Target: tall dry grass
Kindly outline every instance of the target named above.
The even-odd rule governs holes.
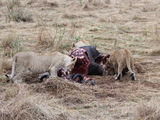
[[[160,118],[160,106],[159,101],[154,100],[150,100],[152,101],[140,103],[137,108],[136,111],[135,119],[137,120],[141,119],[139,120],[159,120]]]
[[[47,31],[46,32],[43,28],[39,30],[41,31],[39,32],[37,45],[43,48],[54,48],[55,46],[55,41],[57,33],[57,32],[54,33],[56,34],[52,37],[50,33]]]
[[[20,3],[21,5],[20,0],[8,0],[7,3],[7,12],[6,17],[7,21],[12,21],[21,22],[19,21],[27,22],[31,22],[33,20],[31,14],[30,14],[26,11],[21,8],[20,7]]]
[[[4,5],[3,4],[1,0],[0,2],[0,6]]]
[[[56,26],[54,30],[48,30],[46,26],[47,26],[46,22],[43,21],[41,17],[40,20],[40,24],[44,25],[42,26],[44,27],[40,29],[39,32],[37,39],[37,43],[36,46],[41,49],[45,49],[53,51],[59,51],[65,53],[69,53],[67,52],[71,49],[72,45],[71,43],[76,41],[77,39],[75,33],[76,33],[76,29],[75,29],[77,26],[76,27],[74,23],[71,24],[72,28],[71,30],[67,30],[65,27],[65,25],[59,26],[59,24],[57,23],[55,23]]]
[[[76,83],[74,83],[60,79],[52,79],[47,82],[45,82],[41,84],[35,84],[31,85],[21,84],[13,85],[1,94],[1,99],[8,102],[5,102],[0,108],[0,118],[3,120],[54,120],[58,120],[77,119],[73,117],[75,113],[68,111],[64,105],[70,105],[75,106],[75,110],[77,106],[78,105],[83,104],[93,100],[93,99],[90,88],[84,86]]]
[[[61,116],[60,112],[58,115],[58,109],[53,107],[48,106],[47,104],[50,104],[45,101],[45,97],[41,97],[43,96],[37,94],[33,95],[31,95],[27,88],[28,88],[26,85],[22,84],[20,85],[16,85],[13,87],[12,85],[11,87],[8,91],[10,91],[9,93],[8,92],[7,92],[4,94],[4,98],[8,97],[11,98],[9,103],[7,103],[0,108],[0,116],[1,120],[37,120],[57,120],[58,117],[62,117]],[[9,94],[12,93],[15,91],[16,93],[13,97],[13,94]],[[17,89],[15,90],[15,87],[19,89]]]
[[[0,75],[9,73],[11,70],[11,61],[4,57],[4,59],[3,57],[0,61]]]
[[[12,34],[9,35],[1,40],[0,48],[1,48],[3,55],[4,56],[11,57],[16,53],[21,51],[22,49],[22,43],[21,45],[22,39],[20,37]]]
[[[3,82],[1,83],[6,82],[8,82],[8,80],[5,76],[5,74],[9,74],[11,71],[11,61],[8,59],[4,57],[0,59],[0,83]]]
[[[48,6],[51,7],[59,7],[58,1],[43,1],[43,4]]]

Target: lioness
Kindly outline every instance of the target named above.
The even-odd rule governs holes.
[[[50,77],[56,77],[58,69],[63,67],[65,71],[71,71],[73,68],[76,62],[76,61],[75,57],[74,59],[70,57],[59,52],[54,52],[53,54],[44,56],[41,56],[36,53],[32,52],[22,52],[15,54],[15,56],[13,57],[12,66],[12,71],[10,75],[5,75],[10,79],[14,81],[12,82],[20,82],[21,80],[22,75],[29,73],[41,73],[48,72],[50,73]]]
[[[115,78],[116,80],[120,79],[119,80],[122,78],[122,74],[126,74],[124,73],[129,71],[130,72],[130,76],[132,80],[136,80],[135,75],[134,71],[133,73],[134,64],[134,60],[132,56],[130,51],[126,49],[120,49],[122,50],[117,50],[112,53],[111,53],[110,57],[107,62],[106,65],[106,69],[113,68],[115,72],[116,74],[117,72],[117,76]]]

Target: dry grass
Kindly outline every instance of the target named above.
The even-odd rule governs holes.
[[[105,4],[110,4],[111,1],[109,0],[89,0],[89,2],[88,0],[89,4],[91,4],[97,7],[98,6],[105,6]]]
[[[85,4],[83,7],[84,10],[89,10],[89,8],[88,4]]]
[[[26,120],[63,120],[67,119],[67,114],[63,113],[61,113],[53,115],[48,114],[48,113],[50,109],[44,108],[43,107],[39,105],[35,105],[34,103],[27,102],[23,102],[25,103],[22,103],[16,107],[17,108],[13,111],[2,112],[0,117],[2,118],[0,119],[7,120],[23,120],[21,119]],[[54,110],[56,111],[53,110],[52,112],[54,111],[55,113],[58,111]]]
[[[65,53],[69,53],[67,51],[71,50],[72,44],[70,44],[76,40],[75,31],[75,27],[73,22],[72,25],[72,30],[66,30],[64,25],[60,26],[56,23],[56,27],[55,30],[49,31],[46,26],[47,26],[45,22],[41,21],[42,23],[45,27],[41,28],[38,35],[38,38],[36,46],[41,49],[55,50]]]
[[[153,49],[150,53],[149,51],[149,55],[155,56],[159,56],[160,54],[160,49],[156,48],[158,49]]]
[[[37,45],[44,48],[54,48],[55,47],[55,43],[56,35],[57,34],[56,32],[53,38],[50,33],[48,31],[44,31],[44,29],[41,29],[38,36],[38,40]]]
[[[18,0],[8,0],[7,7],[7,11],[8,9],[6,17],[8,21],[12,21],[21,22],[19,21],[27,22],[31,22],[32,20],[31,14],[30,14],[19,7],[20,5],[20,1]]]
[[[59,97],[63,97],[68,95],[72,95],[76,94],[75,95],[79,93],[81,93],[81,85],[79,84],[75,84],[72,82],[61,79],[55,78],[57,79],[51,79],[46,81],[48,82],[46,82],[41,85],[38,85],[33,89],[38,92],[43,92],[44,94],[44,92],[48,93],[48,92],[53,95]]]
[[[1,0],[0,2],[0,6],[2,6],[3,5]]]
[[[147,18],[143,18],[139,16],[137,16],[135,15],[132,19],[136,21],[145,21],[146,19]]]
[[[64,40],[65,34],[65,29],[58,29],[58,27],[52,35],[51,32],[47,31],[48,30],[41,29],[39,34],[38,37],[38,41],[36,46],[40,47],[40,49],[41,49],[45,48],[43,49],[57,50],[62,52],[70,50],[71,46],[70,42],[68,42]]]
[[[145,68],[144,65],[143,65],[140,63],[136,63],[134,64],[135,70],[137,73],[144,73],[145,72]]]
[[[2,60],[1,58],[0,65],[0,74],[3,74],[1,73],[6,74],[10,72],[11,72],[11,60],[10,62],[7,58],[3,58]]]
[[[6,58],[2,58],[0,61],[0,83],[8,82],[8,80],[5,76],[5,74],[9,74],[11,71],[11,61]]]
[[[73,19],[80,18],[82,16],[71,13],[67,13],[67,12],[63,14],[62,17],[63,18],[69,19]]]
[[[157,47],[159,43],[159,10],[159,0],[146,1],[142,0],[135,1],[127,0],[71,0],[67,1],[61,0],[11,0],[7,2],[3,0],[0,9],[0,61],[2,61],[0,65],[0,94],[0,118],[3,120],[58,120],[129,120],[140,120],[159,119],[159,95],[160,85],[159,81],[160,69],[160,64],[159,51]],[[23,49],[43,53],[50,53],[55,50],[68,54],[70,53],[71,46],[72,42],[76,42],[80,40],[85,40],[96,46],[98,50],[104,54],[110,53],[114,49],[127,48],[132,52],[138,63],[135,65],[137,81],[131,81],[127,75],[123,77],[123,82],[115,81],[113,75],[103,76],[89,76],[96,81],[96,86],[84,85],[61,79],[51,79],[47,81],[45,80],[41,83],[37,83],[39,75],[36,74],[24,76],[24,83],[17,85],[10,83],[2,82],[6,79],[2,76],[6,73],[10,72],[10,63],[6,62],[16,53]],[[22,20],[28,18],[33,19],[31,23],[30,20]],[[4,37],[11,33],[12,37]],[[156,101],[154,102],[150,102],[153,97]],[[6,22],[6,18],[11,22]],[[7,55],[7,59],[3,57]]]
[[[45,96],[42,100],[38,94],[33,96],[33,95],[29,94],[31,93],[26,91],[27,86],[24,85],[18,86],[19,85],[12,87],[11,88],[6,91],[8,91],[6,95],[3,97],[7,98],[5,97],[12,99],[10,103],[3,106],[0,111],[0,118],[3,120],[40,120],[61,120],[68,119],[66,118],[70,115],[66,113],[59,110],[58,109],[59,106],[54,103],[54,99],[53,102],[49,101],[47,102],[44,100]],[[55,106],[53,107],[48,105],[52,103]],[[14,92],[13,91],[17,92],[16,93],[16,94],[10,94]],[[12,88],[17,87],[18,89],[16,90]],[[14,97],[12,96],[14,95]],[[36,101],[36,105],[35,103]]]
[[[20,0],[8,0],[7,3],[7,8],[11,9],[15,7],[13,6],[20,6]]]
[[[45,1],[43,2],[46,6],[47,5],[50,7],[58,7],[59,6],[57,1]]]
[[[11,57],[16,53],[21,51],[22,49],[22,44],[21,46],[22,38],[21,40],[18,36],[14,35],[8,35],[8,37],[2,39],[0,47],[1,48],[3,52],[3,56],[6,56]]]
[[[154,26],[154,41],[159,41],[159,36],[158,25],[156,23]]]
[[[142,12],[150,12],[158,10],[157,9],[157,7],[151,6],[146,6],[142,8]]]
[[[137,112],[135,119],[137,120],[141,119],[146,120],[159,120],[160,119],[160,115],[159,102],[157,101],[153,101],[155,102],[151,101],[149,102],[140,104],[137,108],[136,112]]]
[[[10,100],[16,96],[18,94],[19,90],[17,87],[13,87],[6,89],[5,93],[4,98],[5,101]]]
[[[11,88],[6,88],[8,89],[2,93],[4,93],[3,98],[4,100],[9,101],[11,102],[9,103],[4,103],[3,107],[1,107],[0,112],[0,116],[2,120],[22,120],[20,119],[27,120],[62,120],[71,119],[75,119],[74,116],[75,114],[72,112],[66,111],[63,105],[59,104],[58,105],[59,101],[58,102],[55,97],[51,98],[47,95],[49,92],[50,96],[56,96],[59,98],[63,98],[61,102],[61,103],[66,104],[70,104],[74,105],[81,104],[84,99],[84,97],[86,101],[90,100],[88,98],[87,91],[82,94],[85,94],[86,96],[78,94],[80,95],[76,97],[75,96],[83,89],[88,89],[81,86],[78,84],[71,83],[67,81],[62,81],[62,79],[56,80],[58,79],[52,79],[50,82],[44,83],[40,85],[35,84],[34,86],[28,86],[24,84],[11,86]],[[38,94],[31,91],[34,88]],[[43,96],[43,97],[38,93],[42,92]]]

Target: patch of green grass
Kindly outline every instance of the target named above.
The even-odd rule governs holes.
[[[63,39],[66,32],[65,28],[62,29],[64,30],[60,30],[59,39],[59,41],[63,41],[61,40]]]
[[[79,0],[80,6],[82,6],[83,5],[83,1],[81,0]]]
[[[67,53],[70,49],[71,50],[72,45],[69,43],[62,43],[59,48],[62,53],[65,53],[67,50]]]
[[[75,39],[77,42],[80,41],[80,36],[75,36]]]

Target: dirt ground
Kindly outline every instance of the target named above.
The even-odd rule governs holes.
[[[160,118],[160,64],[160,49],[158,45],[160,45],[160,1],[158,0],[85,0],[19,0],[0,0],[0,68],[0,120],[159,120]],[[96,86],[86,85],[75,83],[61,79],[53,79],[46,82],[29,84],[25,83],[21,84],[17,84],[7,83],[4,74],[10,72],[11,68],[10,62],[12,57],[16,52],[23,51],[34,51],[43,54],[48,54],[56,50],[68,55],[71,48],[72,42],[76,42],[80,40],[84,40],[88,41],[104,54],[107,54],[117,49],[124,48],[130,49],[136,61],[136,63],[141,65],[143,69],[143,72],[140,71],[136,72],[137,81],[132,81],[128,79],[128,76],[124,76],[122,83],[114,80],[114,76],[90,76],[96,81]]]

